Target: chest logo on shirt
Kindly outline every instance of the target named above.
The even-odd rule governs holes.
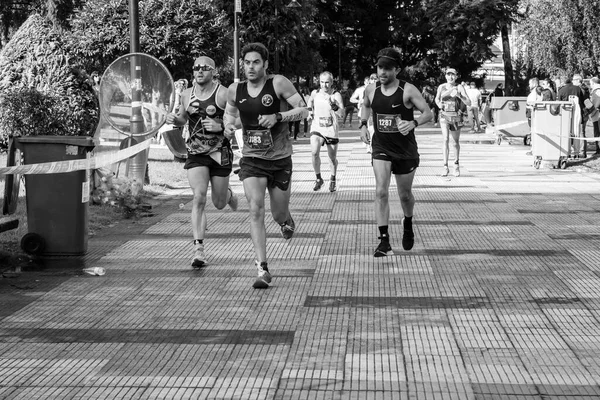
[[[272,96],[270,94],[266,94],[262,97],[261,101],[262,105],[266,107],[268,107],[272,105],[274,101]]]
[[[207,115],[212,118],[216,113],[216,111],[217,111],[215,106],[211,104],[207,106],[206,111]]]

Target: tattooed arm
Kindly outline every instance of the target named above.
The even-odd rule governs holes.
[[[239,118],[239,110],[238,110],[235,102],[236,100],[236,95],[237,83],[232,83],[229,87],[227,93],[227,101],[223,120],[224,124],[224,134],[229,140],[234,136],[236,128],[241,127],[241,122]]]
[[[280,112],[282,118],[280,122],[300,121],[308,117],[309,113],[307,109],[304,101],[291,82],[285,77],[281,75],[275,75],[273,79],[274,88],[276,93],[281,100],[286,102],[293,108],[289,110]],[[258,121],[260,125],[266,128],[271,128],[277,124],[276,114],[272,114],[268,115],[259,115]]]

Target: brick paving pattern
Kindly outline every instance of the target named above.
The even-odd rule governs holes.
[[[422,161],[414,182],[416,244],[411,252],[401,250],[402,212],[392,178],[390,236],[396,256],[375,259],[372,255],[378,243],[373,204],[374,182],[369,156],[353,131],[343,131],[340,144],[337,193],[327,191],[329,173],[326,152],[322,152],[324,189],[314,192],[308,139],[301,139],[295,147],[291,211],[298,228],[290,242],[281,238],[278,226],[267,213],[267,248],[274,285],[260,292],[251,288],[255,275],[247,207],[238,178],[232,175],[233,190],[240,195],[239,212],[219,211],[208,205],[208,232],[205,240],[209,266],[197,272],[191,269],[190,189],[181,189],[136,231],[114,228],[110,235],[91,238],[87,264],[107,268],[105,277],[73,276],[0,319],[0,399],[530,399],[600,399],[600,176],[567,170],[535,169],[525,146],[476,141],[486,135],[462,135],[461,177],[441,177],[441,133],[426,127],[417,129]],[[177,207],[182,197],[185,209]]]

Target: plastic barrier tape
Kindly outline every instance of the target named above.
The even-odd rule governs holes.
[[[572,136],[567,136],[561,135],[554,133],[549,134],[547,133],[536,132],[532,132],[532,134],[547,136],[559,137],[563,137],[576,140],[594,142],[598,142],[600,141],[600,137],[588,137],[578,136],[580,137]]]
[[[528,123],[528,121],[527,120],[523,120],[521,121],[517,121],[500,125],[494,125],[493,128],[497,130],[512,128],[520,125]]]
[[[0,175],[19,174],[25,175],[36,174],[43,174],[64,173],[82,170],[88,170],[100,168],[127,159],[144,150],[149,148],[151,140],[144,141],[115,153],[111,153],[91,158],[75,160],[51,162],[35,164],[30,164],[8,167],[0,167]]]

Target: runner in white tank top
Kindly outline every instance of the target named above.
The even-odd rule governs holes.
[[[339,128],[338,117],[343,117],[343,100],[340,93],[335,91],[332,86],[333,82],[333,75],[326,71],[320,74],[320,89],[313,91],[309,100],[309,109],[312,109],[311,140],[312,163],[316,176],[316,180],[313,189],[315,191],[320,190],[324,182],[321,176],[321,171],[320,148],[326,144],[330,163],[330,170],[331,174],[329,190],[332,192],[336,191],[337,152],[337,148],[339,140]]]

